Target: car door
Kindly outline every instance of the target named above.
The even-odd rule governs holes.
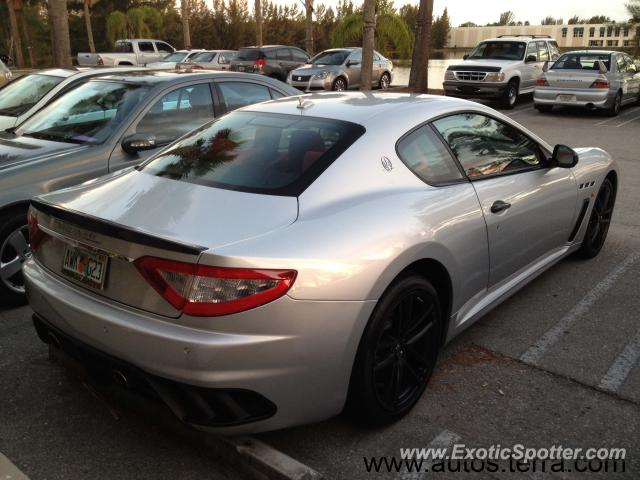
[[[348,86],[356,88],[360,86],[362,53],[360,49],[359,49],[352,52],[348,57],[345,63],[345,67],[348,77]]]
[[[640,74],[637,67],[632,58],[628,55],[624,53],[624,57],[626,62],[626,71],[629,76],[629,80],[630,84],[629,88],[633,93],[633,98],[638,99],[640,94]]]
[[[520,85],[520,90],[531,90],[535,86],[535,82],[537,78],[538,50],[537,43],[534,41],[528,43],[527,49],[525,54],[524,61],[522,68],[523,73]]]
[[[615,58],[616,66],[616,77],[620,83],[623,94],[623,102],[627,102],[635,100],[637,98],[637,94],[635,84],[635,68],[631,68],[628,61],[623,54],[617,54]]]
[[[517,128],[487,115],[478,113],[461,113],[442,118],[433,123],[450,147],[475,189],[486,221],[489,245],[490,269],[489,286],[496,286],[554,251],[567,244],[576,219],[577,190],[572,170],[550,166],[547,159],[549,153]]]
[[[145,107],[143,111],[122,136],[121,141],[132,134],[149,134],[155,136],[157,148],[132,154],[125,152],[121,146],[121,142],[114,148],[109,161],[109,170],[112,171],[139,163],[150,156],[162,147],[215,118],[215,114],[211,82],[202,82],[178,86],[161,92]]]
[[[383,66],[381,57],[378,53],[374,51],[373,58],[372,81],[372,86],[377,86],[379,82],[382,72]]]
[[[139,41],[138,44],[138,51],[139,49],[138,58],[138,64],[143,65],[156,61],[158,58],[153,42],[149,41]]]

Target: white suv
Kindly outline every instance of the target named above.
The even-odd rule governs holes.
[[[504,107],[511,108],[516,104],[519,94],[533,93],[537,79],[543,74],[543,66],[546,61],[555,61],[560,55],[557,42],[549,36],[535,35],[520,35],[504,36],[481,41],[470,54],[463,57],[464,61],[459,64],[449,66],[445,74],[443,85],[445,95],[466,98],[493,98],[501,100]]]

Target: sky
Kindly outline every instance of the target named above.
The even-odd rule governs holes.
[[[540,24],[541,19],[547,16],[562,18],[566,21],[576,14],[582,17],[589,17],[597,15],[606,15],[617,21],[627,21],[629,17],[625,7],[625,0],[529,0],[525,1],[521,0],[508,2],[504,0],[434,0],[434,15],[440,15],[447,6],[452,26],[457,26],[462,23],[469,21],[482,25],[497,21],[501,12],[511,10],[515,12],[516,21],[528,21],[532,24]],[[398,8],[407,3],[418,4],[420,0],[394,0],[395,6]],[[288,4],[297,3],[301,6],[301,0],[273,0],[278,4]],[[338,3],[338,0],[314,0],[316,2],[334,6]],[[354,4],[360,4],[363,0],[354,0]],[[249,1],[250,8],[254,2]]]

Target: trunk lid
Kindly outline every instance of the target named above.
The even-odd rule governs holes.
[[[132,261],[143,256],[152,256],[184,262],[197,263],[200,252],[261,235],[291,224],[296,220],[298,212],[297,198],[293,197],[254,194],[221,189],[162,178],[133,170],[124,174],[46,195],[35,202],[39,225],[49,237],[38,247],[35,255],[39,262],[54,273],[94,293],[131,306],[169,317],[178,317],[180,313],[158,294],[136,268]],[[108,256],[107,270],[102,288],[71,277],[62,267],[69,249],[78,249]]]
[[[550,70],[545,73],[545,76],[550,87],[558,88],[577,89],[589,89],[595,80],[606,80],[606,76],[596,71],[564,70]]]

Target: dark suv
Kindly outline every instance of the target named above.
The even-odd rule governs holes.
[[[307,63],[310,57],[304,50],[296,47],[277,45],[259,47],[246,47],[239,50],[235,59],[231,61],[230,70],[235,71],[261,74],[281,80],[285,81],[290,71]]]

